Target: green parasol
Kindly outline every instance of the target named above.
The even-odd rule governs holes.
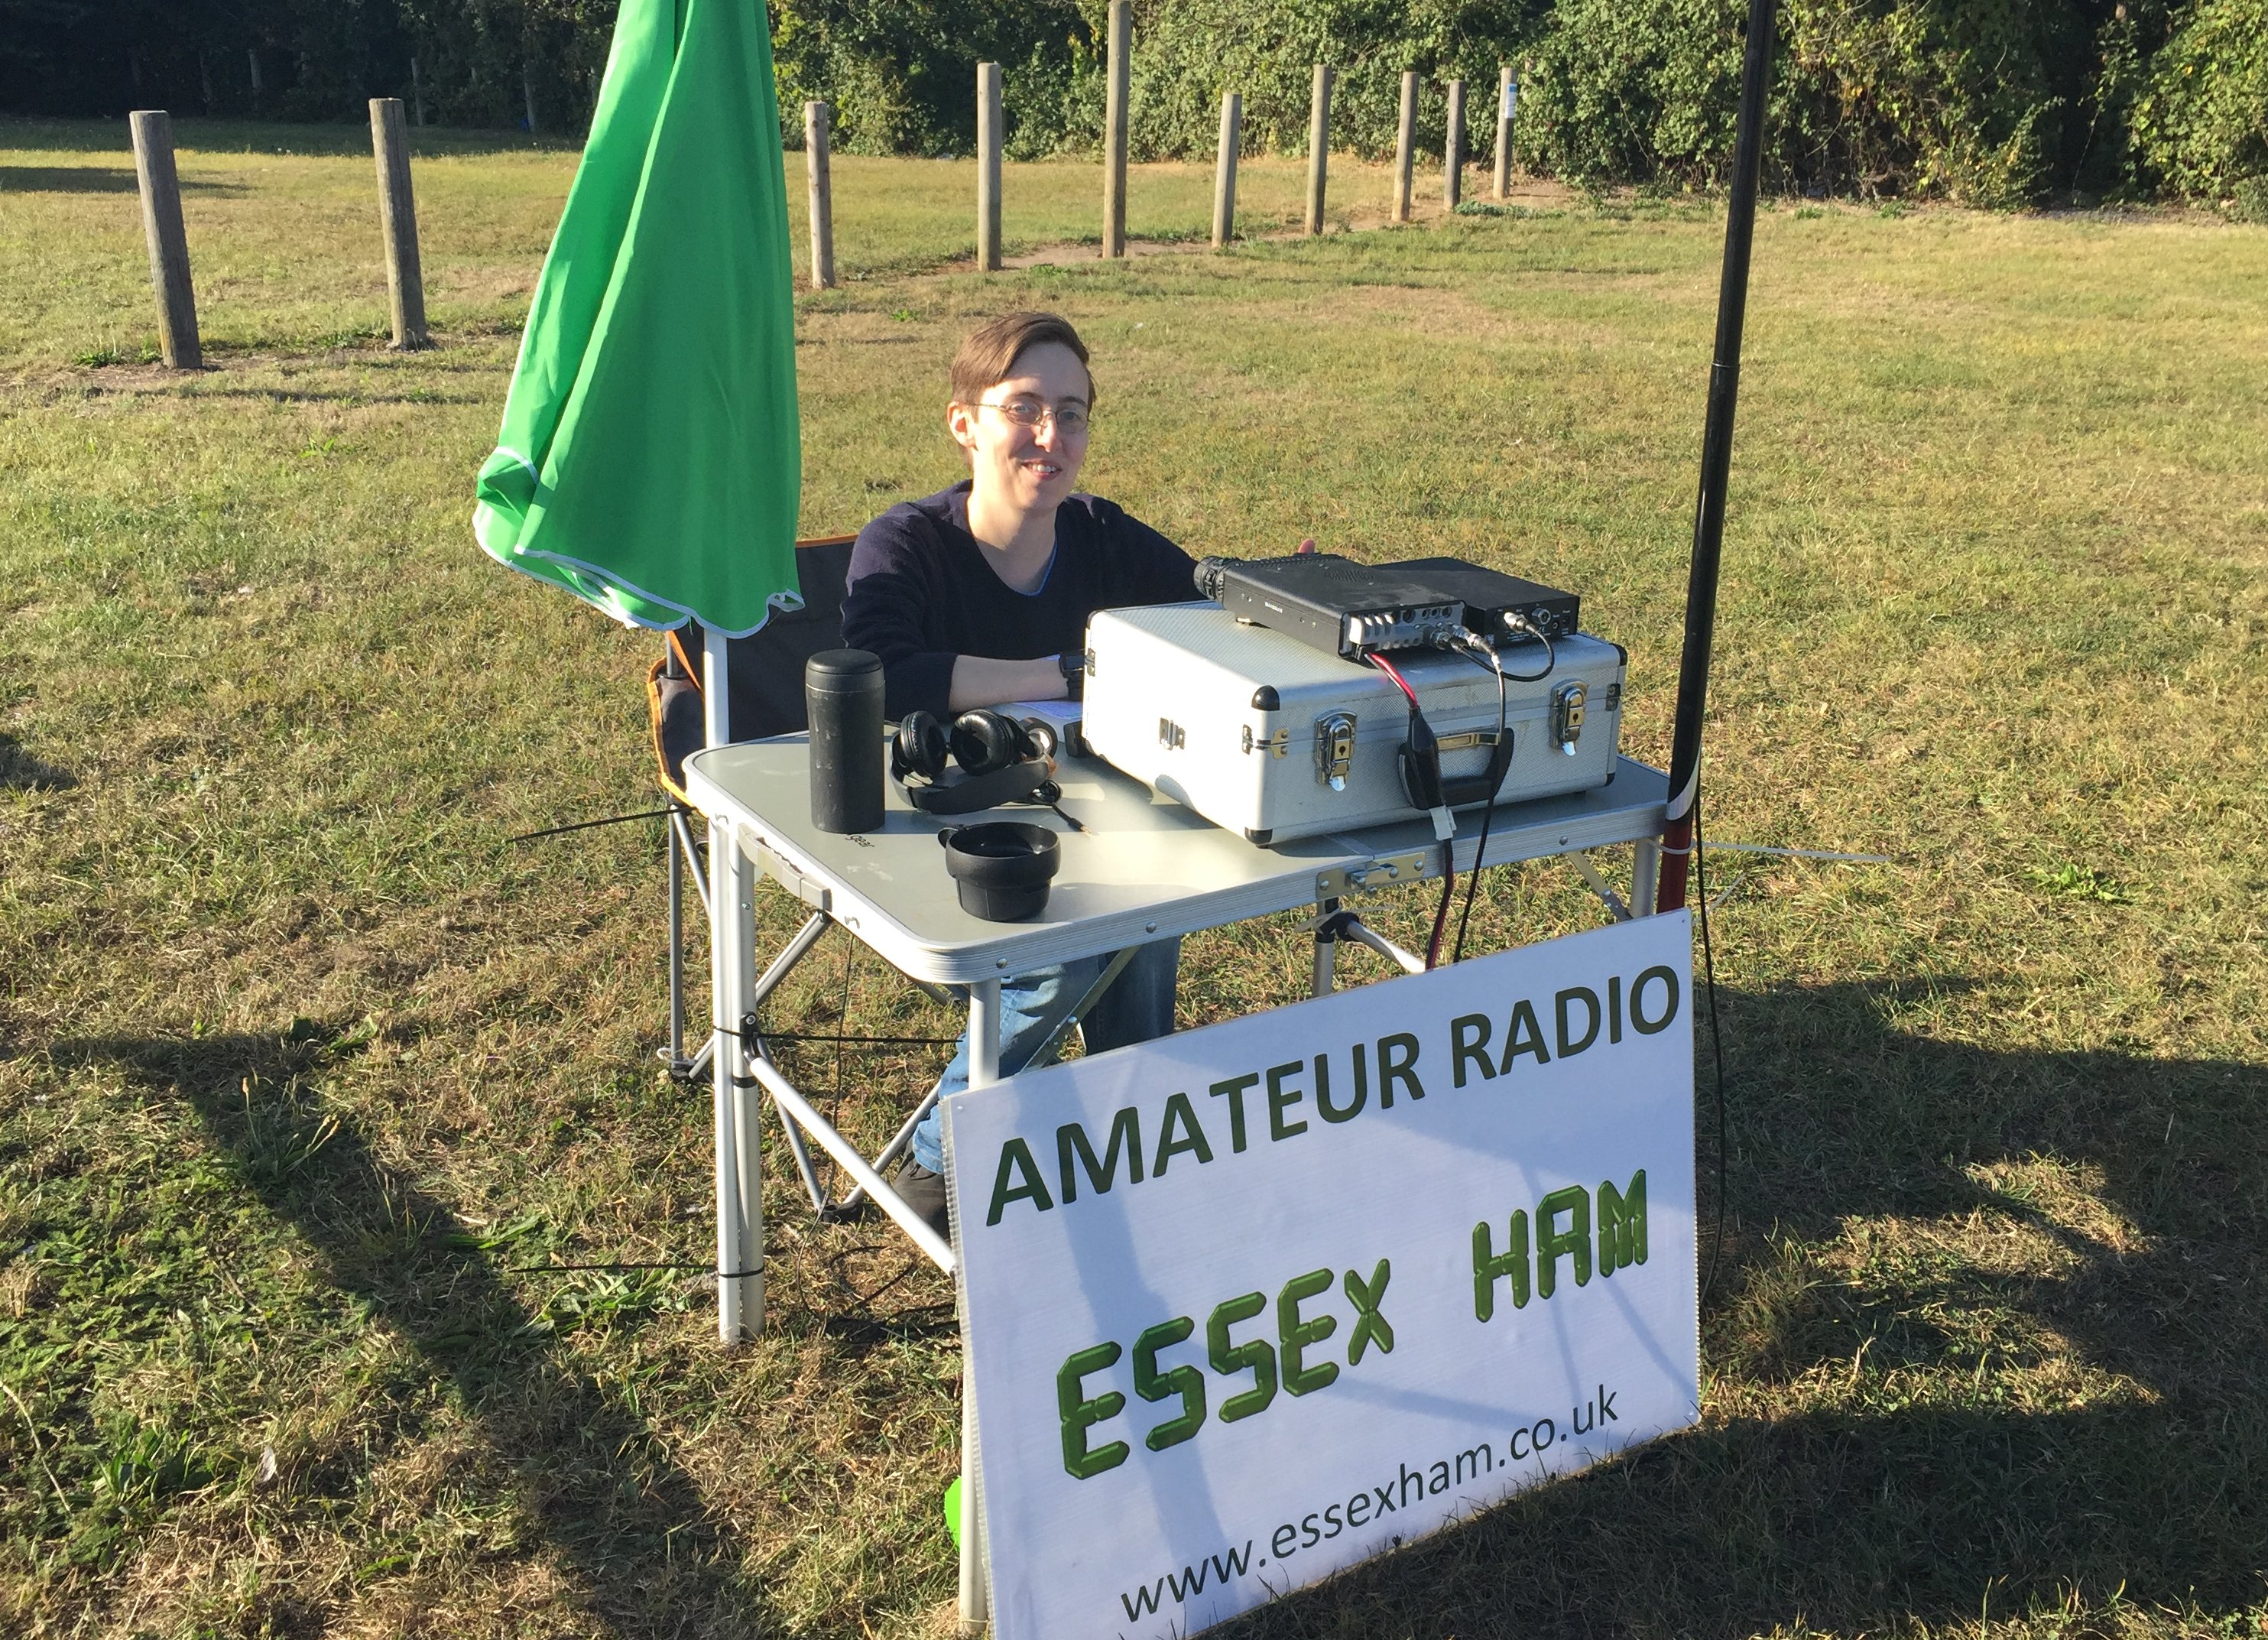
[[[482,547],[500,562],[563,587],[630,624],[670,629],[696,619],[713,633],[739,637],[762,627],[772,609],[800,606],[793,550],[800,480],[793,345],[792,284],[781,142],[765,8],[758,0],[622,0],[593,128],[531,307],[496,450],[478,473],[475,531]]]

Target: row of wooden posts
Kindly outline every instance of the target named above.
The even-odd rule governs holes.
[[[159,314],[161,354],[167,367],[201,368],[202,351],[168,114],[146,109],[129,115],[144,227]],[[428,344],[404,104],[390,97],[369,101],[388,282],[394,346],[410,351]],[[1108,25],[1102,256],[1126,255],[1127,122],[1130,19],[1128,0],[1113,0]],[[977,264],[988,272],[1002,267],[1001,157],[1003,131],[1000,66],[977,64]],[[820,290],[835,287],[828,106],[814,100],[804,108],[809,199],[811,284]],[[1314,68],[1305,227],[1311,236],[1323,230],[1333,70],[1320,63]],[[1241,97],[1231,91],[1222,100],[1211,230],[1211,243],[1223,247],[1233,237],[1237,160],[1241,137]],[[1410,215],[1418,74],[1403,74],[1391,218],[1404,223]],[[1445,204],[1453,211],[1460,204],[1465,153],[1465,85],[1448,80],[1443,181]],[[1497,199],[1507,197],[1517,84],[1508,64],[1500,78],[1494,182]]]
[[[161,110],[141,110],[129,115],[143,218],[159,317],[161,358],[167,367],[201,369],[202,355],[169,114]],[[369,106],[389,291],[393,344],[402,351],[423,348],[428,339],[404,107],[400,99],[374,99]]]
[[[1129,0],[1112,0],[1108,27],[1102,257],[1125,256],[1130,26]],[[1002,267],[1002,107],[1000,64],[976,64],[977,266],[987,272]],[[822,100],[804,105],[810,230],[810,281],[816,289],[835,287],[830,158],[830,109]],[[1315,236],[1323,231],[1334,69],[1317,63],[1313,73],[1305,232]],[[1224,247],[1233,237],[1237,166],[1241,139],[1241,95],[1226,91],[1222,98],[1211,226],[1211,244]],[[1402,74],[1392,221],[1407,222],[1410,216],[1418,73]],[[1454,211],[1461,203],[1465,152],[1465,82],[1453,78],[1447,83],[1447,115],[1443,179],[1445,205]],[[1511,64],[1501,69],[1494,163],[1494,193],[1499,202],[1509,196],[1513,126],[1518,87]]]

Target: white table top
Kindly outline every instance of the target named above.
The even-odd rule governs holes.
[[[1346,892],[1345,873],[1373,870],[1398,883],[1439,875],[1439,849],[1424,818],[1262,848],[1093,758],[1065,758],[1059,772],[1063,809],[1086,829],[1074,832],[1050,811],[1022,805],[947,819],[919,814],[887,780],[883,830],[857,837],[821,832],[810,823],[806,737],[799,735],[704,750],[686,759],[686,788],[696,808],[725,826],[789,889],[829,913],[907,975],[934,983],[966,984],[1296,908]],[[1668,783],[1663,773],[1624,757],[1611,783],[1588,792],[1497,807],[1484,864],[1493,865],[1658,837],[1662,827]],[[946,826],[994,819],[1026,820],[1061,832],[1060,865],[1045,909],[1028,922],[990,922],[961,911],[936,834]],[[1455,863],[1470,870],[1483,816],[1478,808],[1461,813]]]

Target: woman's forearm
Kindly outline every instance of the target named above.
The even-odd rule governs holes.
[[[1066,684],[1058,661],[1053,657],[1025,661],[1001,660],[962,654],[954,661],[948,701],[954,713],[1017,701],[1060,699],[1066,697]]]

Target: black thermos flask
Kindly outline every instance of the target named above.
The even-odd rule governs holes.
[[[880,658],[868,651],[846,648],[817,653],[806,662],[805,684],[809,726],[809,779],[813,824],[822,831],[848,834],[877,831],[883,824],[883,746],[884,676]]]

